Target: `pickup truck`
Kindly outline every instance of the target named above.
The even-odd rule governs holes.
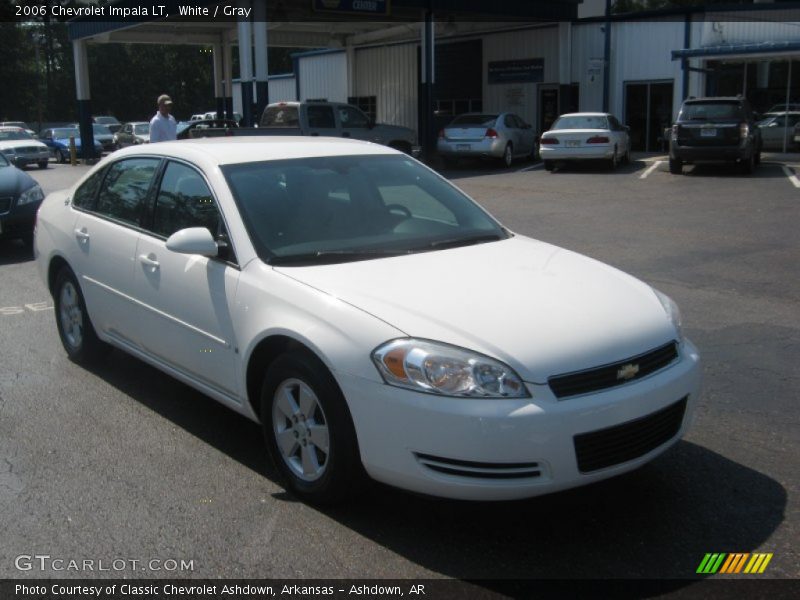
[[[418,157],[420,150],[414,129],[386,124],[377,124],[369,118],[357,107],[343,103],[325,102],[306,102],[288,101],[269,104],[265,109],[257,128],[206,129],[192,133],[191,137],[291,135],[339,137],[358,139],[385,145]]]

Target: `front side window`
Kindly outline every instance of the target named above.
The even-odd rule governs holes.
[[[344,128],[364,128],[368,127],[368,119],[362,112],[352,107],[346,106],[338,108],[341,126]]]
[[[288,264],[303,260],[335,262],[398,254],[436,250],[441,248],[502,239],[509,237],[503,228],[471,200],[445,180],[407,157],[389,155],[308,158],[229,165],[222,168],[259,256],[267,262]]]
[[[160,161],[154,158],[135,158],[120,161],[113,164],[108,168],[108,173],[100,190],[95,211],[101,214],[123,222],[138,226],[146,203],[147,196]]]
[[[196,170],[180,163],[170,162],[166,168],[156,200],[153,227],[153,232],[166,238],[182,229],[192,227],[206,227],[214,237],[218,234],[220,219],[219,212],[206,182]]]

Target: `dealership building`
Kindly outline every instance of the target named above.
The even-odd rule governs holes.
[[[800,101],[800,2],[769,2],[730,6],[722,5],[606,16],[604,0],[546,0],[522,3],[505,0],[403,0],[359,2],[352,0],[318,0],[300,3],[296,16],[284,2],[239,2],[254,10],[237,21],[185,21],[162,19],[127,24],[74,20],[69,26],[75,54],[76,78],[83,133],[90,137],[91,98],[86,43],[165,43],[206,45],[213,47],[214,97],[218,111],[240,112],[247,123],[254,123],[267,101],[323,100],[353,103],[378,121],[416,128],[422,144],[432,150],[437,131],[456,115],[466,112],[515,112],[542,133],[560,113],[575,111],[609,111],[630,127],[633,150],[654,151],[663,149],[663,134],[687,96],[745,95],[761,113],[776,105]],[[267,55],[271,47],[316,48],[295,53],[291,73],[267,73]],[[232,55],[238,54],[238,69],[234,73]]]

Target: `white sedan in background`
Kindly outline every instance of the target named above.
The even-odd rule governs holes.
[[[630,162],[630,141],[627,127],[623,125],[610,113],[571,113],[560,116],[548,131],[540,137],[540,154],[546,170],[552,171],[557,163],[569,161],[600,160],[605,161],[612,170],[622,163]]]
[[[313,503],[338,501],[357,491],[367,476],[412,491],[452,498],[490,500],[522,498],[586,484],[638,468],[677,442],[687,429],[699,396],[700,370],[697,349],[682,335],[679,311],[672,300],[639,280],[587,257],[509,231],[455,186],[411,157],[382,145],[331,138],[204,138],[127,148],[105,158],[72,188],[49,195],[39,211],[35,240],[38,268],[53,297],[58,334],[69,358],[81,364],[105,355],[108,343],[157,367],[262,425],[269,451],[289,490]]]

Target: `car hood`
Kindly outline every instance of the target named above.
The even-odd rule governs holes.
[[[411,336],[440,341],[481,352],[506,362],[528,382],[543,383],[551,376],[589,368],[641,354],[675,339],[676,333],[658,298],[648,285],[614,268],[568,250],[518,235],[507,240],[453,249],[343,264],[299,267],[275,267],[276,271],[360,308]]]
[[[10,196],[15,196],[33,186],[36,182],[32,177],[23,171],[13,166],[8,166],[4,167],[0,167],[0,197]]]

